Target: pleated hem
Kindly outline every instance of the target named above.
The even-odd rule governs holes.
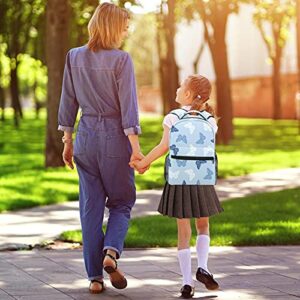
[[[164,187],[163,193],[158,208],[158,212],[166,216],[178,218],[194,218],[209,217],[220,213],[224,211],[221,205],[215,190],[214,186],[181,185],[169,185],[167,182]]]

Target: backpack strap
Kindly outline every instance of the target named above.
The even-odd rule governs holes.
[[[172,114],[177,116],[179,120],[180,119],[188,112],[188,110],[181,108],[173,110],[168,114]]]

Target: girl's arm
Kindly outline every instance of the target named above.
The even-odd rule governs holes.
[[[147,167],[154,161],[162,156],[169,151],[169,133],[170,129],[165,125],[162,125],[164,129],[162,138],[159,144],[150,151],[142,160],[133,162],[133,166],[134,166],[138,169],[142,169]]]

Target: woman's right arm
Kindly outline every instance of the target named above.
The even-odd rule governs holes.
[[[69,50],[66,57],[66,61],[64,71],[61,96],[58,114],[58,125],[59,123],[58,130],[66,132],[74,132],[74,125],[76,121],[77,113],[78,113],[79,105],[76,98],[75,91],[71,71],[70,54]]]
[[[58,130],[64,131],[64,148],[62,156],[63,156],[64,163],[72,169],[74,168],[73,163],[73,151],[72,134],[74,131],[74,126],[76,119],[79,107],[76,97],[73,82],[71,71],[70,58],[70,53],[69,51],[66,57],[66,61],[64,71],[61,96],[58,114]]]

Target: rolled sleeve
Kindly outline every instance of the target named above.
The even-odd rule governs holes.
[[[77,112],[78,114],[79,105],[76,98],[73,81],[71,71],[70,56],[70,52],[67,53],[65,65],[63,79],[62,90],[59,108],[58,115],[58,130],[70,132],[74,132],[74,127],[76,120]]]
[[[138,107],[137,99],[136,84],[135,80],[133,63],[131,58],[128,53],[125,53],[119,68],[119,71],[117,75],[118,93],[119,98],[122,121],[122,125],[125,135],[134,134],[136,135],[141,134],[141,130],[139,122]]]

